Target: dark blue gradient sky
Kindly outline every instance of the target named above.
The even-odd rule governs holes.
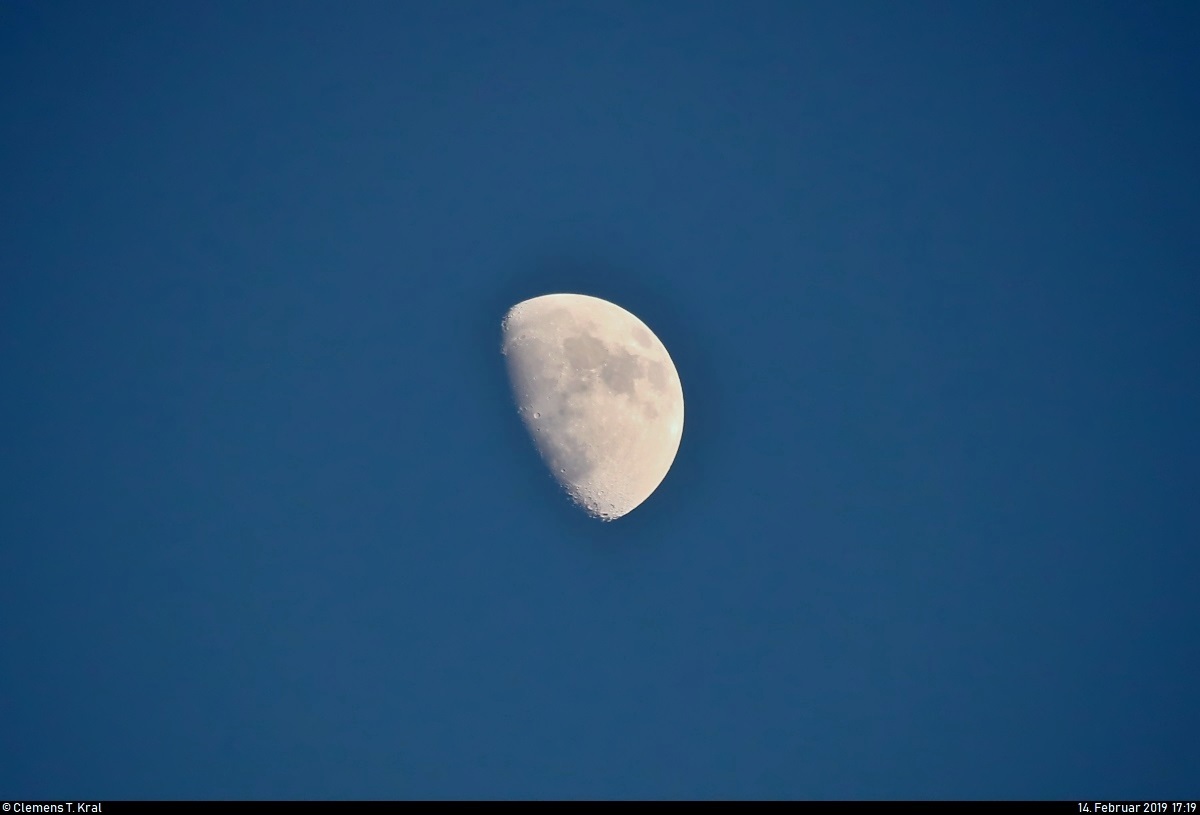
[[[0,16],[0,794],[12,798],[426,798],[430,797],[1163,798],[1200,795],[1200,6],[1194,3],[506,2],[4,3]],[[689,409],[680,454],[660,490],[627,518],[601,525],[571,507],[542,468],[509,401],[499,349],[499,319],[515,301],[559,290],[602,296],[640,315],[672,351]]]

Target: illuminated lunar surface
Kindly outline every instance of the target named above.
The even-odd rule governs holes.
[[[643,322],[627,311],[605,300],[577,294],[550,294],[521,302],[510,310],[503,321],[503,351],[518,411],[544,462],[571,498],[591,516],[611,521],[632,511],[650,496],[666,476],[680,445],[684,414],[683,393],[677,371],[665,347]]]

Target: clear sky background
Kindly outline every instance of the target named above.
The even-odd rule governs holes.
[[[3,3],[0,18],[0,796],[122,798],[733,797],[760,798],[1165,798],[1200,795],[1200,5],[1189,2],[506,2]],[[559,290],[602,296],[641,316],[673,354],[688,407],[680,453],[662,486],[630,516],[602,525],[571,506],[540,463],[511,403],[500,353],[500,318],[518,300]]]

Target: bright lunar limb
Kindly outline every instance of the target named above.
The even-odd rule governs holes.
[[[674,460],[682,435],[684,409],[681,382],[665,347],[642,321],[622,308],[599,298],[574,294],[551,294],[524,301],[510,309],[502,324],[503,350],[518,411],[542,458],[562,487],[589,514],[607,521],[617,519],[640,505],[661,483]]]

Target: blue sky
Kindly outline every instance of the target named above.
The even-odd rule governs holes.
[[[0,423],[0,794],[16,798],[1195,798],[1200,761],[1200,429],[1200,12],[1194,3],[19,3],[0,8]],[[688,406],[681,451],[661,488],[628,517],[601,525],[569,505],[539,461],[510,402],[499,347],[500,318],[514,302],[558,290],[602,296],[638,314],[672,351]]]

